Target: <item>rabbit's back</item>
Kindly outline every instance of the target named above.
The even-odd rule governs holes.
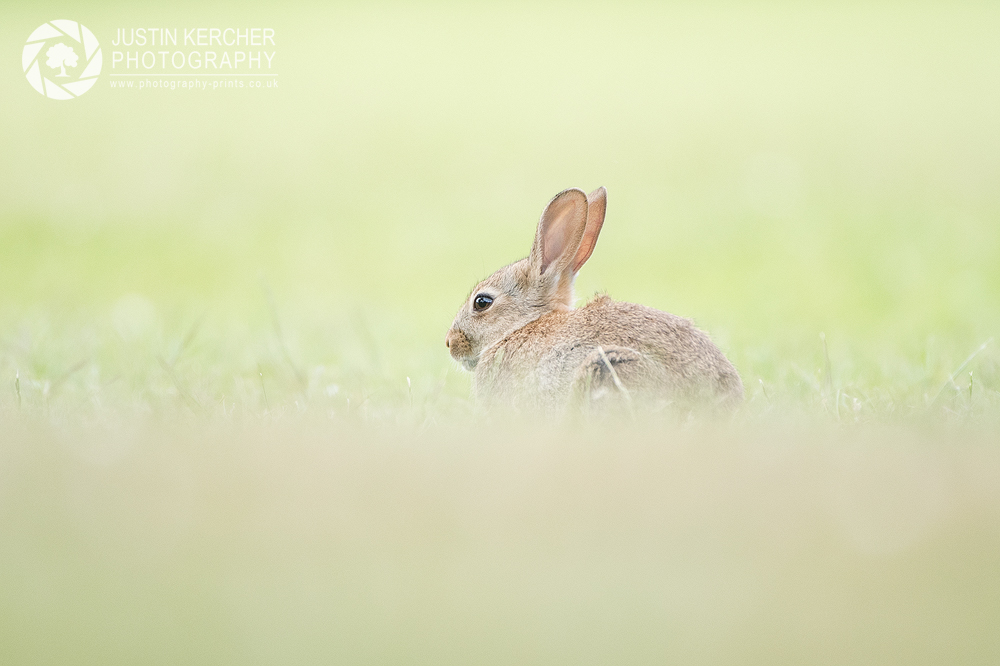
[[[696,328],[690,320],[641,305],[616,301],[601,295],[582,308],[551,312],[527,324],[484,351],[475,372],[476,396],[488,402],[498,400],[531,409],[559,409],[574,401],[587,401],[618,394],[627,394],[629,398],[673,402],[709,402],[735,405],[742,399],[743,389],[737,371],[705,333]]]

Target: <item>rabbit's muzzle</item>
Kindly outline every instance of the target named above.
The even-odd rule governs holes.
[[[462,364],[466,369],[470,370],[474,369],[478,359],[467,336],[459,328],[451,328],[446,337],[446,345],[449,349],[450,354],[454,359]]]

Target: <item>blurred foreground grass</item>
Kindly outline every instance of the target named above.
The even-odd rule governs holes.
[[[3,71],[0,101],[0,415],[0,661],[7,663],[994,663],[998,660],[1000,492],[1000,187],[1000,12],[991,4],[748,4],[562,7],[295,5],[273,10],[222,5],[131,6],[109,2],[72,13],[105,40],[129,25],[268,24],[277,29],[282,87],[273,94],[228,93],[211,97],[97,88],[68,104],[37,96],[14,67]],[[608,224],[577,285],[582,299],[598,290],[697,319],[736,363],[747,386],[747,405],[729,423],[500,424],[474,412],[467,377],[451,364],[442,337],[474,281],[526,253],[538,215],[548,198],[568,185],[610,190]],[[19,45],[45,17],[27,3],[3,8],[2,42]]]
[[[128,422],[81,431],[15,426],[0,449],[0,648],[7,663],[174,663],[689,664],[991,664],[999,658],[1000,456],[993,431],[867,427],[817,432],[813,427],[694,427],[648,430],[492,426],[488,431],[434,427],[422,434],[287,420],[278,424],[187,426]]]

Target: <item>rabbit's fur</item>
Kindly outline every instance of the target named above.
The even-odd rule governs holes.
[[[655,408],[668,404],[680,406],[709,405],[731,408],[743,401],[743,385],[735,368],[707,336],[689,320],[644,306],[598,296],[583,307],[574,309],[573,279],[593,251],[604,220],[607,194],[603,187],[587,195],[580,189],[567,189],[552,199],[541,216],[530,255],[495,272],[477,285],[456,316],[445,340],[452,357],[474,373],[474,389],[477,400],[487,404],[502,404],[529,411],[559,411],[573,404],[581,407],[612,403],[642,404]]]

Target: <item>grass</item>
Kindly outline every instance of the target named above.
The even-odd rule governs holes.
[[[1000,376],[1000,156],[997,9],[987,4],[739,4],[647,6],[291,6],[272,10],[171,3],[137,10],[107,2],[74,12],[104,41],[120,26],[259,22],[277,29],[281,89],[206,97],[97,88],[68,104],[47,101],[11,73],[0,102],[0,433],[0,661],[7,663],[891,663],[996,663]],[[747,388],[745,406],[728,422],[506,422],[475,411],[468,376],[453,365],[442,341],[456,309],[476,279],[526,254],[539,212],[565,186],[609,187],[608,219],[594,255],[578,278],[579,298],[598,292],[694,318],[736,363]],[[0,36],[17,45],[45,18],[25,3],[3,9]]]
[[[190,426],[134,420],[80,430],[16,426],[3,449],[1,557],[11,575],[0,578],[3,652],[11,662],[285,663],[402,661],[409,663],[663,663],[923,663],[991,663],[1000,649],[995,638],[998,461],[994,433],[951,428],[852,427],[834,431],[783,425],[642,430],[493,426],[488,432],[456,427],[414,431],[285,419]]]

